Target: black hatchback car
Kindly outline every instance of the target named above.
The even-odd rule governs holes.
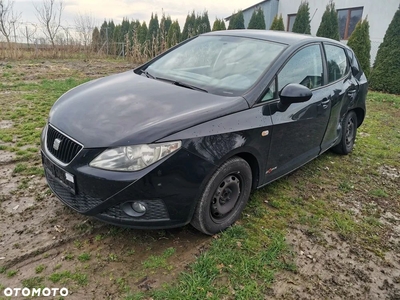
[[[232,30],[204,34],[182,43],[134,70],[88,82],[66,93],[54,104],[42,135],[42,158],[48,184],[61,201],[78,212],[113,224],[139,228],[165,228],[181,226],[190,223],[205,234],[214,234],[227,228],[238,219],[249,198],[250,192],[267,184],[298,168],[329,149],[346,155],[352,151],[357,129],[364,121],[367,81],[352,50],[340,43],[333,40],[289,33],[260,30]]]

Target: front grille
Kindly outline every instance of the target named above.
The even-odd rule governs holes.
[[[62,162],[68,164],[79,152],[82,148],[82,146],[72,140],[51,126],[48,126],[47,134],[47,138],[46,142],[48,151],[56,158]],[[60,140],[58,150],[55,149],[54,144],[56,139]]]
[[[47,181],[49,185],[55,194],[67,205],[81,213],[84,213],[88,211],[101,203],[103,201],[100,199],[91,197],[82,193],[79,193],[75,195],[73,194],[66,188],[57,181],[52,175],[52,174],[45,169],[45,173]]]
[[[136,220],[159,220],[163,219],[165,220],[169,220],[169,215],[165,205],[162,200],[141,200],[141,202],[144,202],[147,208],[146,212],[143,216],[137,217],[133,217],[126,214],[124,212],[120,207],[120,205],[115,206],[110,208],[105,211],[102,215],[113,218],[121,220],[131,220],[129,221]]]

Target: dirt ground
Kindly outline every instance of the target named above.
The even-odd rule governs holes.
[[[212,239],[199,233],[190,226],[172,230],[144,231],[117,228],[80,215],[67,208],[50,193],[42,175],[21,175],[14,172],[18,162],[15,152],[0,149],[0,269],[0,288],[27,286],[31,284],[60,287],[60,282],[55,279],[54,274],[63,276],[71,291],[67,299],[119,299],[129,291],[145,291],[162,287],[164,283],[173,282],[181,272],[205,250]],[[318,235],[309,234],[307,229],[298,224],[291,224],[287,233],[287,242],[293,249],[297,271],[278,273],[266,299],[400,299],[400,218],[399,199],[395,205],[385,202],[385,198],[364,198],[355,192],[350,193],[345,203],[334,198],[332,205],[344,205],[356,215],[368,207],[380,212],[380,223],[391,228],[386,238],[386,250],[383,254],[364,247],[358,247],[356,242],[345,239],[335,231],[328,228]],[[129,69],[133,66],[125,62],[89,61],[44,61],[40,62],[10,62],[15,73],[21,72],[20,80],[25,83],[37,83],[44,79],[64,79],[69,77],[95,78]],[[398,169],[383,165],[379,172],[384,183],[400,188],[400,173]],[[18,100],[25,91],[8,90],[4,88],[12,78],[4,81],[0,96],[0,108],[4,108],[9,101]],[[0,120],[0,130],[14,128],[13,120]],[[13,146],[17,141],[3,142],[0,138],[0,146]],[[51,276],[54,281],[44,281]],[[39,149],[35,159],[39,161]]]

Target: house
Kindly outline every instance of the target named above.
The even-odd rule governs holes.
[[[371,63],[374,62],[379,46],[382,42],[386,31],[395,13],[399,7],[399,0],[387,0],[383,1],[369,0],[333,0],[338,13],[341,42],[346,43],[359,20],[367,18],[370,24],[371,54]],[[265,16],[266,29],[271,26],[274,16],[278,14],[282,14],[284,21],[286,30],[291,32],[295,19],[298,8],[302,0],[265,0],[243,10],[245,28],[247,28],[251,17],[254,10],[261,8]],[[329,0],[308,0],[310,8],[311,30],[311,34],[315,36],[319,26],[324,12]],[[224,19],[229,22],[230,17]]]

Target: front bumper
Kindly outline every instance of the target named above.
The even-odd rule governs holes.
[[[90,161],[105,149],[84,149],[68,164],[60,164],[49,152],[46,145],[46,127],[42,135],[42,155],[44,160],[48,160],[61,170],[55,175],[45,163],[45,173],[48,184],[56,196],[65,204],[79,213],[97,218],[108,223],[136,228],[168,228],[182,226],[190,222],[203,185],[209,173],[216,167],[212,164],[182,148],[172,155],[163,159],[147,168],[136,172],[117,172],[98,169],[89,166]],[[122,204],[134,201],[140,201],[146,205],[147,209],[144,215],[137,217],[130,216],[124,211]],[[60,172],[67,172],[74,175],[75,193],[60,179]]]

